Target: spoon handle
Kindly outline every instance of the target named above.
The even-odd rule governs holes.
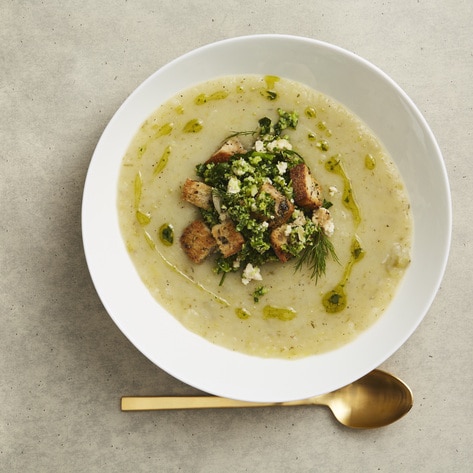
[[[128,411],[162,410],[183,409],[227,408],[259,407],[274,406],[289,406],[314,404],[314,398],[287,402],[248,402],[213,396],[180,396],[176,397],[154,396],[146,396],[142,397],[130,396],[125,396],[121,398],[121,411]]]

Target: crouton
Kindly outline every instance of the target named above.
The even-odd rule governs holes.
[[[314,209],[319,207],[322,205],[321,192],[320,186],[311,174],[309,168],[302,162],[291,169],[290,174],[294,191],[294,200],[298,206]]]
[[[312,217],[312,221],[321,228],[324,234],[329,237],[333,236],[334,230],[334,223],[331,215],[328,209],[323,208],[325,207],[320,207],[314,211]]]
[[[239,140],[235,137],[227,139],[220,148],[207,160],[205,164],[214,163],[227,162],[233,155],[238,154],[243,154],[247,152]]]
[[[260,189],[260,193],[263,192],[269,195],[273,199],[275,203],[274,212],[273,218],[269,219],[268,223],[270,227],[275,227],[281,225],[287,221],[291,216],[294,210],[294,206],[291,201],[276,189],[275,187],[268,183],[264,183]]]
[[[198,264],[205,260],[216,248],[217,244],[209,229],[202,220],[199,220],[194,221],[185,228],[180,238],[181,247],[187,255],[193,262]]]
[[[284,263],[288,261],[292,256],[290,253],[286,252],[282,249],[282,246],[287,243],[288,237],[286,234],[286,229],[287,225],[284,224],[272,230],[270,237],[270,242],[273,249],[276,255],[280,261]]]
[[[210,210],[212,205],[212,187],[207,185],[203,182],[193,180],[188,178],[185,182],[182,189],[182,195],[183,199],[192,204],[198,207],[206,210]]]
[[[242,234],[236,230],[236,229],[231,219],[224,222],[213,226],[211,231],[212,235],[216,242],[220,251],[225,258],[233,255],[237,253],[241,250],[244,243],[244,238]]]

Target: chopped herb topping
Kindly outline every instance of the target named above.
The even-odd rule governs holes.
[[[333,232],[333,223],[328,210],[332,204],[322,198],[319,184],[312,176],[302,156],[295,151],[285,130],[297,128],[298,114],[278,109],[278,119],[274,123],[268,116],[258,120],[258,130],[235,133],[226,139],[221,148],[205,162],[195,166],[199,181],[187,180],[183,194],[185,199],[197,206],[200,211],[200,219],[205,223],[214,239],[214,247],[203,249],[209,253],[216,252],[215,272],[222,275],[221,284],[228,272],[240,272],[244,284],[262,280],[260,269],[264,264],[273,261],[285,262],[294,257],[297,270],[306,265],[315,280],[325,272],[327,257],[337,260],[335,251],[329,238]],[[238,139],[239,135],[254,135],[255,139],[250,149],[244,149]],[[184,242],[181,237],[181,244],[185,252],[193,242],[199,241],[199,235],[191,235]],[[252,294],[256,303],[267,290],[260,285]],[[193,247],[188,253],[191,258],[195,251]]]
[[[259,302],[260,298],[268,292],[268,290],[267,288],[263,286],[259,286],[254,290],[253,295],[254,302]]]

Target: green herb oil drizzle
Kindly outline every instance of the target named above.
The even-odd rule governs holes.
[[[275,84],[277,82],[281,79],[280,78],[276,76],[268,75],[263,78],[265,79],[266,85],[266,89],[263,95],[269,100],[273,100],[277,99],[278,95],[274,90]]]
[[[174,241],[174,230],[172,226],[172,225],[166,223],[160,226],[159,231],[158,230],[160,241],[166,246],[172,246],[172,245]]]
[[[331,290],[324,295],[322,301],[326,311],[330,313],[334,313],[339,312],[346,308],[347,304],[347,297],[344,288],[351,274],[352,270],[354,264],[362,259],[364,255],[364,251],[361,246],[358,236],[355,235],[351,245],[351,257],[345,268],[341,281]],[[342,166],[339,154],[330,158],[325,164],[326,169],[331,172],[338,174],[343,179],[344,187],[342,198],[343,205],[352,212],[355,228],[361,223],[361,214],[357,203],[354,196],[351,182]]]
[[[184,133],[196,133],[201,131],[203,127],[203,123],[202,120],[200,120],[196,118],[197,119],[193,119],[186,123],[183,129]]]
[[[237,308],[236,307],[235,312],[238,318],[244,320],[248,319],[251,315],[246,309],[241,308]]]
[[[374,157],[370,154],[367,154],[365,157],[365,166],[368,170],[372,170],[374,169],[376,165],[376,161]]]
[[[172,132],[174,125],[173,123],[167,123],[159,127],[157,125],[153,125],[151,129],[156,130],[155,137],[156,138],[158,138],[162,136],[168,135]]]
[[[137,155],[137,159],[141,159],[142,157],[145,153],[147,149],[147,145],[145,142],[145,144],[139,147],[138,150]]]
[[[141,199],[142,191],[142,177],[140,172],[138,172],[135,177],[134,184],[134,207],[136,211],[139,207]]]
[[[304,112],[305,114],[308,118],[316,118],[317,114],[316,109],[313,107],[308,106],[308,108],[307,106]]]
[[[289,321],[295,318],[297,314],[295,310],[291,308],[283,308],[275,307],[267,305],[263,309],[263,319],[278,319],[282,321]]]
[[[340,159],[340,155],[335,155],[325,162],[325,168],[329,171],[339,175],[343,179],[344,187],[342,198],[343,205],[350,210],[353,216],[354,222],[356,227],[360,224],[361,220],[361,216],[359,208],[355,198],[352,186],[351,181],[347,176],[345,171],[341,163]]]
[[[347,302],[346,294],[344,288],[350,276],[354,264],[358,262],[363,258],[365,253],[357,236],[355,236],[351,245],[351,257],[346,267],[341,281],[330,291],[323,296],[323,304],[327,312],[332,313],[339,312],[346,308]]]
[[[141,226],[144,226],[149,224],[151,220],[151,218],[150,214],[142,212],[140,209],[136,210],[136,216],[137,220]]]
[[[210,101],[220,100],[224,99],[229,95],[228,91],[222,90],[218,91],[211,94],[207,94],[203,93],[197,96],[194,101],[196,105],[202,105]]]
[[[145,236],[152,249],[156,251],[159,256],[163,261],[166,265],[182,277],[187,281],[214,298],[217,302],[224,306],[228,307],[231,305],[228,301],[209,290],[203,285],[197,282],[192,278],[179,269],[176,265],[170,262],[157,248],[150,236],[145,231]]]
[[[145,226],[149,224],[151,220],[151,215],[140,210],[140,204],[142,193],[142,189],[143,185],[141,173],[138,172],[135,177],[134,182],[134,203],[135,215],[136,219],[141,226]]]
[[[159,174],[164,169],[168,162],[169,157],[171,153],[171,147],[167,146],[164,151],[158,162],[156,164],[155,168],[153,172],[153,176]]]

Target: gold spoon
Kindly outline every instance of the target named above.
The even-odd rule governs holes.
[[[379,370],[374,370],[362,378],[344,387],[332,392],[302,400],[283,402],[248,402],[213,396],[169,397],[152,396],[138,397],[130,397],[126,396],[121,398],[121,411],[128,411],[215,408],[315,405],[324,405],[329,407],[338,421],[347,427],[363,429],[382,427],[396,421],[405,415],[411,408],[413,404],[413,396],[409,387],[402,381],[389,373]]]

